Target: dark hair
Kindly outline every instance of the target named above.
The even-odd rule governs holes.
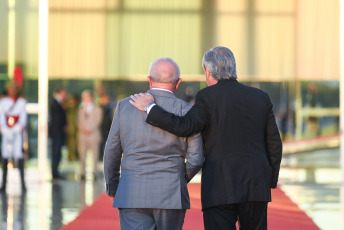
[[[54,90],[54,95],[56,93],[60,93],[62,91],[66,91],[65,87],[61,86],[57,86]]]

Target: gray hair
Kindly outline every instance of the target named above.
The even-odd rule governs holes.
[[[178,82],[180,75],[180,71],[179,67],[176,62],[172,59],[168,57],[161,57],[159,58],[158,58],[152,62],[149,68],[149,73],[151,77],[154,82],[165,83],[170,83],[175,84]],[[174,68],[175,70],[172,74],[171,72],[171,76],[168,78],[161,76],[160,75],[155,68],[158,63],[160,63],[161,62],[165,62],[170,63]]]
[[[228,48],[224,47],[215,47],[205,53],[202,62],[202,64],[208,68],[212,75],[216,80],[237,79],[236,64],[236,62],[233,54]]]

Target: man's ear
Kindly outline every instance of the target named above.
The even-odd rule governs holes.
[[[219,81],[215,79],[212,75],[212,74],[207,66],[204,66],[204,68],[206,80],[207,85],[210,86],[215,84]]]
[[[182,82],[182,78],[179,78],[177,84],[176,82],[175,90],[177,90],[177,88],[178,88],[180,83]]]
[[[151,76],[147,76],[149,82],[150,88],[151,90],[152,86],[152,80]]]
[[[204,72],[206,72],[208,69],[204,64],[203,67]]]

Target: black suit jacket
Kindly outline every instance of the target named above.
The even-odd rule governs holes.
[[[282,154],[282,143],[272,110],[272,104],[268,95],[261,90],[243,85],[235,80],[223,80],[214,85],[200,90],[196,96],[195,104],[185,116],[179,117],[166,112],[156,105],[151,109],[146,122],[179,136],[188,136],[195,132],[201,131],[203,136],[205,160],[202,170],[202,184],[201,189],[202,209],[219,205],[255,201],[271,201],[271,193],[270,188],[276,188]]]
[[[59,102],[55,99],[53,99],[51,104],[50,111],[51,112],[50,117],[50,125],[49,129],[51,137],[54,138],[61,138],[63,141],[65,137],[65,128],[67,124],[66,114],[65,111]]]

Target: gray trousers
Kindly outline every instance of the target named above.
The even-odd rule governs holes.
[[[119,208],[119,212],[120,224],[121,230],[182,230],[182,228],[184,221],[186,210],[172,209],[145,209]]]

